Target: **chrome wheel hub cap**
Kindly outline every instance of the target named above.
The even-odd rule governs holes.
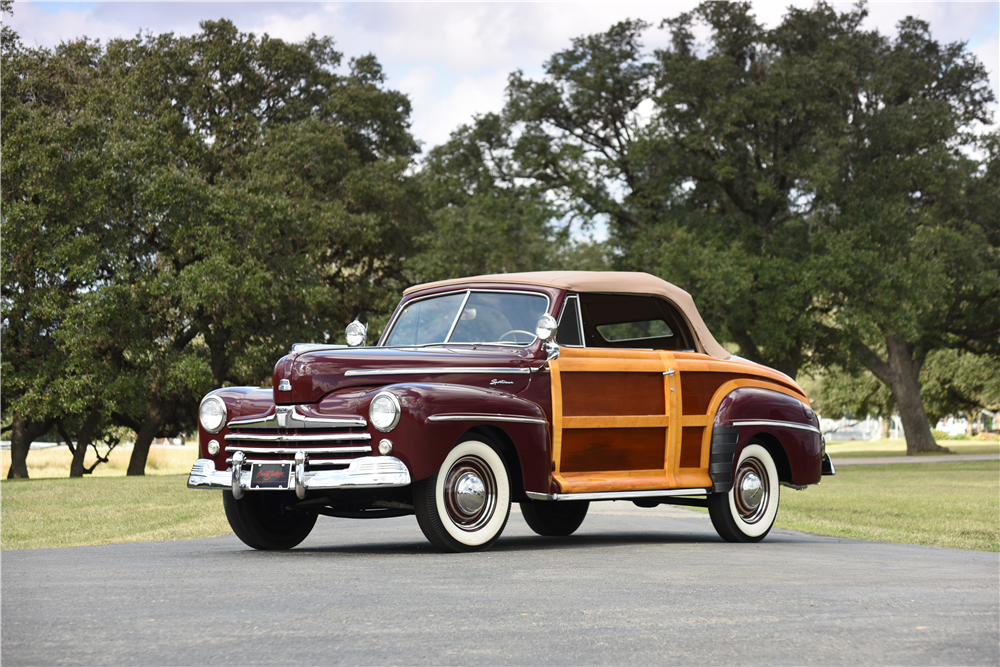
[[[456,484],[455,491],[455,502],[462,511],[467,514],[474,514],[480,511],[486,502],[486,490],[485,485],[480,477],[473,472],[467,472],[461,475]]]
[[[444,503],[449,518],[459,530],[474,532],[489,522],[493,515],[497,501],[497,482],[489,466],[479,457],[473,455],[462,458],[455,462],[447,474],[444,484]]]
[[[750,472],[745,475],[741,481],[739,492],[741,496],[741,504],[746,508],[752,510],[756,509],[760,504],[763,498],[763,487],[760,479],[754,472]]]
[[[767,513],[769,502],[769,484],[766,468],[757,458],[750,457],[741,462],[734,481],[733,497],[740,519],[749,524],[756,523]]]

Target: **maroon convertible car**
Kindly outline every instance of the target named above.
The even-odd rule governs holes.
[[[308,536],[318,516],[374,518],[414,514],[428,540],[443,551],[486,550],[500,537],[515,501],[528,525],[541,536],[567,536],[581,526],[591,501],[628,500],[643,508],[665,503],[707,507],[719,536],[734,543],[763,540],[775,521],[781,486],[803,489],[834,473],[816,417],[801,387],[781,372],[732,356],[713,339],[687,292],[649,274],[604,272],[541,272],[482,276],[420,285],[407,290],[376,346],[365,346],[365,328],[356,321],[347,327],[348,346],[299,344],[275,365],[272,388],[230,387],[210,392],[201,403],[199,413],[200,454],[187,483],[191,489],[221,489],[225,513],[236,536],[255,549],[291,549]]]

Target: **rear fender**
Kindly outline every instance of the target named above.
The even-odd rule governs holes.
[[[761,442],[774,458],[780,481],[799,486],[820,483],[823,449],[818,418],[805,403],[783,393],[756,387],[742,387],[732,391],[723,399],[716,414],[713,429],[710,471],[714,492],[727,491],[731,488],[735,465],[743,449],[753,440]]]

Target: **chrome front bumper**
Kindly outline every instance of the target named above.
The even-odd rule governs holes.
[[[397,458],[384,456],[359,458],[352,461],[348,468],[342,470],[306,472],[304,456],[296,456],[288,488],[295,490],[299,498],[305,498],[307,491],[349,488],[403,487],[411,484],[411,477],[405,464]],[[225,471],[216,471],[214,460],[198,459],[193,466],[187,485],[191,489],[230,489],[236,498],[240,498],[250,485],[250,472],[236,466]],[[242,463],[242,452],[237,452],[233,464]]]

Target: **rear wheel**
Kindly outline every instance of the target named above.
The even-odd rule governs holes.
[[[567,501],[553,502],[528,500],[520,503],[521,512],[525,521],[534,532],[542,536],[568,536],[575,532],[580,526],[586,517],[589,507],[589,501]]]
[[[503,458],[488,442],[478,439],[461,440],[451,451],[435,474],[414,484],[414,508],[421,530],[431,543],[445,551],[468,552],[488,549],[500,536],[508,520],[510,509],[510,481]]]
[[[289,492],[266,492],[246,493],[240,500],[236,500],[231,491],[223,491],[223,503],[228,521],[236,536],[247,545],[257,550],[284,550],[293,548],[302,542],[310,533],[317,519],[316,513],[286,509],[286,505],[297,501],[294,494]]]
[[[780,485],[775,464],[769,452],[760,443],[752,442],[742,450],[737,463],[733,487],[728,493],[719,493],[708,495],[708,508],[713,525],[722,538],[730,542],[759,542],[767,535],[774,523],[779,503]]]

